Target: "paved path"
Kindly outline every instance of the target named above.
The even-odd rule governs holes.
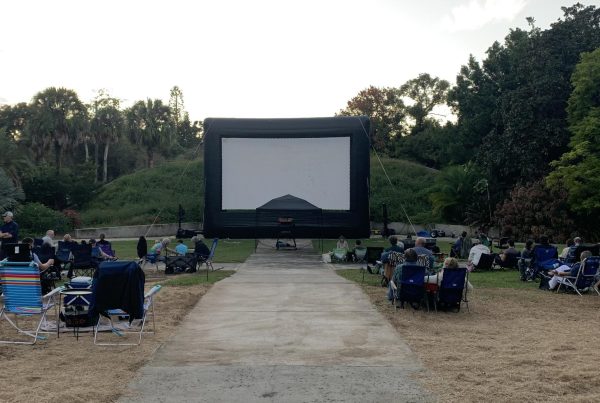
[[[415,380],[423,369],[400,336],[374,308],[358,286],[338,276],[326,265],[319,262],[319,256],[313,251],[282,251],[260,250],[240,266],[236,274],[216,284],[189,314],[168,343],[161,347],[130,385],[129,392],[121,402],[172,402],[195,401],[218,402],[378,402],[424,401],[433,399],[423,392]]]

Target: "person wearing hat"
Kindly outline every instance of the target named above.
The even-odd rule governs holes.
[[[4,244],[17,243],[18,237],[18,224],[14,220],[14,214],[10,211],[8,211],[2,214],[4,224],[0,228],[0,239]]]

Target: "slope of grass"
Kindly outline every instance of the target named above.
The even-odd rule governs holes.
[[[96,197],[82,210],[82,221],[84,226],[150,224],[159,213],[157,223],[168,223],[177,222],[178,204],[182,205],[186,212],[185,221],[201,221],[204,200],[203,195],[203,161],[199,159],[192,161],[179,161],[167,163],[154,168],[141,170],[132,174],[123,176],[102,187]]]
[[[203,177],[203,158],[192,161],[179,161],[167,163],[151,169],[144,169],[132,174],[123,176],[102,187],[95,198],[82,211],[83,226],[150,224],[160,211],[157,223],[177,222],[177,207],[180,203],[186,211],[185,221],[201,221],[204,200]],[[428,222],[431,208],[428,198],[428,188],[438,172],[412,162],[382,157],[382,163],[392,183],[391,187],[377,157],[371,157],[371,187],[370,202],[372,219],[380,222],[382,218],[382,205],[386,202],[391,221],[406,221],[401,205],[414,221]]]

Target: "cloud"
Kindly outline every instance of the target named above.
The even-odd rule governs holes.
[[[444,16],[442,20],[442,26],[447,30],[452,32],[476,30],[490,23],[501,21],[511,21],[522,11],[529,0],[470,0],[467,4],[463,4],[455,7],[451,10],[449,15]]]

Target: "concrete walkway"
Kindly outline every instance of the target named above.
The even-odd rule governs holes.
[[[336,275],[330,267],[320,262],[319,257],[313,250],[295,251],[260,250],[238,268],[237,274],[216,284],[189,314],[168,343],[161,347],[130,385],[130,392],[121,398],[121,402],[181,402],[185,401],[226,402],[392,402],[435,400],[424,393],[416,381],[422,368],[400,336],[376,310],[357,285]]]

